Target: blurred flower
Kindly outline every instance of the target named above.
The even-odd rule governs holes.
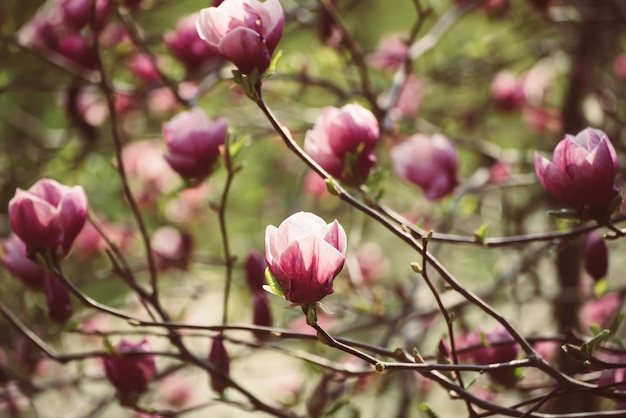
[[[468,354],[475,364],[484,365],[499,363],[503,363],[515,360],[519,353],[519,346],[515,342],[507,330],[503,328],[498,328],[492,332],[486,333],[474,332],[469,334],[463,343],[463,345],[458,348],[481,347],[472,349]],[[506,369],[498,369],[487,372],[487,376],[496,383],[508,386],[514,384],[516,379],[514,368],[508,368]],[[508,341],[512,342],[509,344],[501,344]]]
[[[182,224],[188,224],[204,214],[205,214],[205,206],[211,192],[211,188],[208,182],[204,182],[192,187],[188,187],[177,193],[175,197],[169,201],[166,210],[166,215],[169,220],[175,223]]]
[[[208,359],[218,371],[227,376],[230,374],[230,358],[223,341],[223,336],[220,334],[213,338],[209,354]],[[213,372],[210,376],[210,382],[213,390],[221,394],[230,386],[229,382],[221,376]]]
[[[377,120],[371,112],[358,104],[348,104],[341,108],[331,107],[326,107],[315,122],[312,130],[307,131],[304,143],[304,149],[314,160],[332,176],[336,177],[348,182],[357,184],[361,183],[366,179],[376,162],[375,148],[379,138],[379,126]]]
[[[68,187],[50,179],[41,179],[26,191],[19,189],[9,203],[9,220],[14,233],[23,241],[29,254],[39,251],[49,250],[58,255],[63,256],[69,253],[74,240],[84,225],[87,215],[87,198],[81,186]]]
[[[140,204],[147,205],[153,205],[160,195],[171,191],[175,189],[179,182],[178,177],[163,157],[162,141],[152,140],[146,140],[128,143],[122,150],[122,160],[126,169],[131,189],[134,195]]]
[[[442,198],[454,190],[458,184],[458,159],[455,147],[445,136],[438,134],[429,137],[422,134],[416,134],[405,141],[393,147],[391,153],[394,171],[396,175],[417,185],[424,190],[425,197],[429,200],[436,200]]]
[[[303,189],[304,193],[316,199],[318,199],[325,195],[329,195],[327,186],[325,181],[323,177],[322,177],[312,170],[309,170],[306,175],[304,182]]]
[[[377,51],[370,53],[367,57],[367,63],[372,67],[383,70],[387,69],[392,70],[396,70],[402,65],[408,54],[409,48],[407,44],[404,40],[404,35],[398,34],[395,34],[384,37],[380,42]]]
[[[622,53],[616,57],[613,63],[613,67],[615,75],[621,80],[625,82],[626,82],[626,53]]]
[[[168,122],[164,124],[162,130],[169,153],[164,158],[174,170],[187,180],[200,180],[210,175],[220,155],[219,147],[225,144],[228,133],[228,126],[225,118],[220,118],[212,121],[201,108],[196,107],[188,111],[180,113]]]
[[[486,12],[489,17],[494,18],[503,17],[509,9],[509,0],[484,0],[481,5],[481,8]]]
[[[421,81],[413,74],[409,74],[400,88],[398,96],[393,106],[390,111],[390,116],[392,120],[396,121],[413,117],[418,110],[421,104],[423,86]],[[386,106],[389,98],[388,94],[384,94],[379,100],[383,106]]]
[[[21,280],[23,284],[33,290],[39,290],[43,289],[45,272],[41,267],[27,257],[26,245],[13,233],[11,236],[1,241],[1,245],[3,250],[2,260],[2,264],[12,275]]]
[[[70,60],[87,69],[95,69],[97,66],[97,55],[92,47],[81,33],[70,33],[60,38],[58,46],[58,52]]]
[[[125,340],[121,340],[117,345],[115,349],[116,353],[103,357],[103,363],[106,376],[110,383],[115,387],[122,402],[127,401],[132,402],[137,396],[146,392],[149,384],[156,374],[156,362],[153,354],[129,354],[132,353],[143,353],[151,351],[150,343],[145,339],[136,344],[131,343]]]
[[[50,274],[45,274],[44,287],[44,292],[45,292],[49,318],[59,323],[65,323],[73,315],[73,310],[70,291],[60,282],[60,279]]]
[[[583,329],[587,329],[592,325],[596,325],[604,328],[609,326],[621,308],[622,304],[621,296],[616,292],[610,292],[598,298],[594,298],[587,301],[581,306],[579,316],[580,322]]]
[[[170,53],[184,65],[188,72],[193,72],[198,70],[210,63],[215,61],[218,56],[215,51],[208,43],[201,39],[196,28],[196,22],[200,14],[198,13],[180,19],[177,24],[176,30],[165,33],[164,37],[164,41]]]
[[[508,162],[501,160],[496,160],[489,168],[489,182],[493,184],[500,185],[507,183],[511,178],[511,166]]]
[[[177,373],[171,375],[160,381],[159,388],[158,386],[159,397],[173,407],[182,408],[185,406],[190,404],[190,402],[194,396],[196,385],[187,376]]]
[[[253,297],[253,325],[271,327],[273,324],[272,316],[267,295],[265,292],[256,292]],[[264,340],[268,339],[269,335],[267,332],[258,330],[253,332],[256,338],[260,340]]]
[[[562,123],[560,114],[557,109],[540,106],[524,106],[522,113],[524,122],[532,129],[539,132],[557,133],[561,131],[562,127]]]
[[[523,83],[519,81],[515,75],[508,71],[500,71],[495,77],[491,85],[491,94],[498,108],[506,112],[509,112],[519,108],[524,101],[524,94]]]
[[[593,231],[586,235],[584,243],[584,267],[586,272],[596,281],[606,277],[608,270],[608,249],[606,243],[601,234],[595,231]]]
[[[69,27],[77,31],[86,26],[90,26],[92,13],[92,0],[62,0],[60,3],[60,7],[62,11],[62,15],[63,23]],[[110,0],[96,0],[95,5],[96,9],[95,10],[98,27],[101,27],[111,11],[113,6]]]
[[[559,143],[554,150],[552,162],[536,153],[534,157],[535,170],[541,183],[547,191],[560,201],[572,207],[583,215],[598,216],[607,216],[607,210],[618,193],[613,183],[618,169],[618,159],[612,144],[605,133],[596,129],[587,128],[575,136],[567,134]]]
[[[138,53],[131,56],[127,61],[128,68],[135,77],[142,82],[148,85],[154,84],[159,82],[161,78],[158,69],[150,56],[144,54]]]
[[[389,261],[385,255],[380,245],[374,242],[368,242],[363,244],[357,249],[356,256],[360,270],[362,280],[364,284],[369,284],[385,277],[389,269]]]
[[[256,69],[260,75],[265,72],[269,66],[272,55],[283,33],[284,21],[284,13],[279,0],[268,0],[262,3],[257,0],[226,0],[217,7],[210,7],[201,10],[197,23],[197,30],[200,37],[209,44],[213,51],[232,62],[243,74],[247,75]]]
[[[265,276],[266,263],[261,254],[256,251],[251,251],[248,255],[245,262],[245,276],[248,286],[253,293],[263,292],[263,287],[266,283]]]
[[[270,225],[266,228],[265,241],[266,258],[269,270],[282,287],[285,298],[289,301],[296,304],[313,304],[333,292],[333,280],[344,266],[347,237],[344,230],[336,220],[329,224],[315,214],[304,212],[299,212],[289,217],[280,224],[278,228]]]
[[[155,256],[155,261],[158,267],[162,269],[169,267],[177,267],[182,269],[186,269],[192,254],[193,242],[191,235],[186,232],[182,232],[171,226],[164,226],[157,229],[152,236],[150,242],[151,248]]]
[[[317,17],[316,21],[317,33],[320,41],[332,48],[339,48],[344,38],[344,33],[337,25],[335,21],[329,12],[327,7],[319,7],[317,11]],[[330,0],[328,4],[332,7],[336,7],[337,0]]]

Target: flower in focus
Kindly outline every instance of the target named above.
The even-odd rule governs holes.
[[[592,277],[595,282],[605,277],[608,271],[608,249],[606,243],[601,234],[595,231],[588,233],[585,238],[584,245],[584,267],[586,272]]]
[[[213,338],[209,354],[208,359],[215,367],[219,371],[224,375],[228,376],[230,372],[230,358],[223,341],[223,336],[220,334]],[[211,387],[215,391],[222,394],[229,385],[229,382],[217,373],[211,373],[210,378]]]
[[[58,255],[63,256],[69,253],[74,240],[84,225],[87,215],[87,198],[81,186],[68,187],[50,179],[41,179],[26,191],[19,189],[9,203],[9,218],[11,226],[14,232],[25,244],[29,255],[37,251],[49,250]]]
[[[195,14],[183,18],[178,21],[175,31],[167,32],[164,36],[164,41],[171,54],[184,65],[188,72],[193,72],[203,67],[214,60],[217,56],[213,48],[206,42],[200,38],[196,26],[196,22],[198,18],[199,14]]]
[[[139,353],[151,351],[151,347],[148,341],[144,339],[136,345],[125,340],[121,340],[115,348],[116,353],[103,358],[103,362],[106,376],[109,381],[116,389],[121,400],[131,401],[138,396],[146,392],[149,384],[156,374],[156,362],[153,354],[133,354],[129,355],[129,353]]]
[[[299,212],[289,217],[280,224],[278,228],[270,225],[266,229],[265,241],[266,259],[269,271],[282,288],[282,292],[287,300],[293,303],[307,305],[317,302],[329,294],[333,293],[333,280],[343,267],[345,261],[346,243],[347,239],[345,232],[336,219],[329,224],[315,214],[304,212]]]
[[[39,290],[43,288],[44,284],[45,272],[41,267],[27,257],[27,252],[25,244],[14,234],[0,242],[3,251],[2,258],[2,264],[12,275],[21,280],[24,285],[33,290]]]
[[[575,136],[567,134],[556,147],[553,154],[553,162],[535,153],[534,158],[534,164],[537,175],[544,188],[557,199],[578,211],[581,215],[594,217],[607,215],[607,212],[618,192],[613,183],[618,170],[618,159],[612,144],[605,133],[597,129],[587,128]]]
[[[458,175],[458,159],[455,147],[447,138],[437,133],[431,137],[421,134],[416,134],[405,141],[393,147],[391,153],[394,171],[396,175],[417,185],[423,189],[426,198],[431,201],[439,199],[450,193],[459,184]]]
[[[348,104],[341,108],[331,107],[326,107],[315,122],[312,130],[307,131],[304,143],[304,149],[314,160],[332,176],[351,183],[359,184],[365,180],[376,163],[375,149],[379,136],[379,123],[370,111],[357,104]]]
[[[164,158],[172,168],[183,177],[189,180],[198,180],[206,177],[214,170],[214,165],[220,154],[219,149],[226,141],[228,128],[226,119],[222,118],[211,121],[203,110],[196,107],[189,111],[180,113],[168,122],[164,124],[162,130],[169,153]]]
[[[201,10],[196,25],[199,36],[208,43],[214,52],[231,61],[242,74],[248,75],[255,69],[260,75],[268,69],[272,55],[282,35],[284,26],[284,13],[279,0],[268,0],[262,3],[257,0],[225,0],[217,7],[210,7]]]

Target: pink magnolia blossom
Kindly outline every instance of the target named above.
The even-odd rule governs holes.
[[[375,68],[383,70],[387,69],[394,70],[398,69],[403,63],[407,56],[409,51],[409,47],[403,39],[403,35],[397,34],[393,34],[386,37],[381,40],[377,50],[367,56],[367,60],[368,64]]]
[[[265,241],[266,259],[269,270],[282,287],[285,298],[289,301],[296,304],[313,304],[333,292],[333,280],[344,266],[347,237],[344,230],[336,220],[329,224],[315,214],[304,212],[299,212],[289,217],[280,224],[278,228],[270,225],[266,229]]]
[[[196,22],[200,14],[194,14],[180,19],[177,24],[175,31],[167,32],[164,36],[164,41],[168,49],[173,56],[182,63],[189,72],[197,70],[209,63],[214,61],[218,56],[214,50],[208,43],[201,39],[196,28]]]
[[[225,142],[228,134],[228,127],[226,119],[222,118],[212,121],[201,108],[197,108],[179,114],[163,125],[163,133],[169,152],[165,157],[168,164],[183,177],[189,180],[196,180],[205,178],[212,172],[220,154],[219,149]]]
[[[256,69],[260,75],[265,72],[269,66],[272,55],[282,35],[284,26],[284,13],[279,0],[268,0],[262,3],[257,0],[225,0],[217,7],[210,7],[201,10],[197,23],[197,30],[200,37],[207,42],[214,52],[231,61],[243,74],[247,75]]]
[[[138,354],[128,355],[128,353],[143,353],[151,351],[150,343],[144,339],[141,342],[134,344],[122,339],[115,348],[116,352],[103,358],[103,363],[106,377],[109,381],[116,389],[121,398],[127,399],[146,392],[149,384],[156,374],[156,362],[153,354]]]
[[[605,133],[596,129],[587,128],[575,136],[567,134],[556,147],[553,154],[553,162],[535,153],[534,158],[535,169],[540,182],[549,193],[562,202],[572,207],[584,215],[597,216],[606,215],[606,211],[617,194],[617,190],[613,183],[618,170],[618,161],[616,153],[609,139]]]
[[[416,134],[405,141],[393,147],[391,153],[394,171],[396,175],[417,185],[424,190],[425,197],[429,200],[437,200],[447,195],[459,184],[458,175],[458,159],[455,147],[447,138],[437,133],[431,137],[421,134]]]
[[[379,127],[378,122],[372,113],[358,104],[348,104],[341,108],[331,107],[326,107],[315,122],[312,130],[307,131],[304,143],[304,149],[314,160],[332,176],[339,178],[350,183],[361,183],[366,179],[370,171],[376,163],[375,148],[379,138]]]
[[[50,179],[41,179],[26,191],[19,189],[9,203],[9,220],[14,233],[23,241],[27,248],[29,254],[38,251],[49,250],[58,255],[64,256],[69,252],[76,237],[84,225],[87,215],[87,198],[81,186],[68,187]]]
[[[596,325],[603,328],[609,326],[621,308],[623,303],[620,294],[616,292],[610,292],[598,298],[594,298],[587,301],[581,306],[579,313],[579,319],[583,329],[587,329],[592,325]]]
[[[14,233],[11,236],[1,241],[3,253],[2,258],[2,265],[14,276],[20,280],[29,288],[35,290],[39,290],[43,288],[45,275],[45,271],[38,265],[27,257],[27,251],[26,246]]]

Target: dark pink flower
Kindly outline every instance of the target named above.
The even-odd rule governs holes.
[[[136,78],[149,85],[154,84],[160,81],[159,71],[149,56],[145,54],[135,54],[128,59],[128,67]]]
[[[256,292],[253,297],[253,325],[271,327],[273,324],[272,316],[267,295],[265,292]],[[261,340],[265,340],[269,337],[268,332],[258,330],[254,332],[255,337]]]
[[[444,135],[436,134],[431,137],[421,134],[416,134],[405,141],[393,147],[391,153],[394,171],[396,175],[417,185],[424,190],[425,197],[429,200],[436,200],[445,196],[454,190],[459,183],[458,176],[458,159],[455,147]]]
[[[70,60],[87,69],[95,69],[97,65],[97,56],[91,45],[87,41],[83,35],[77,32],[68,34],[61,38],[58,45],[58,52]]]
[[[265,285],[265,275],[266,263],[262,255],[256,251],[251,251],[246,259],[245,266],[245,276],[248,286],[253,293],[263,292],[263,285]]]
[[[64,323],[73,315],[73,310],[70,292],[64,284],[60,282],[60,279],[50,274],[46,274],[44,282],[45,284],[44,289],[47,305],[49,318],[59,323]]]
[[[220,334],[213,338],[209,354],[208,359],[214,366],[216,369],[224,375],[228,376],[230,372],[230,358],[223,341],[223,336]],[[220,375],[216,373],[212,373],[210,376],[210,381],[212,389],[220,394],[224,392],[229,385],[229,382]]]
[[[622,306],[622,298],[618,292],[610,292],[598,298],[594,298],[587,301],[580,307],[579,318],[583,329],[587,329],[592,325],[596,325],[603,328],[609,326],[621,308]]]
[[[272,55],[282,35],[284,26],[284,13],[279,0],[268,0],[262,3],[257,0],[225,0],[217,7],[210,7],[201,10],[197,23],[197,30],[200,37],[210,45],[214,52],[231,61],[243,74],[248,75],[255,69],[261,74],[265,72],[269,66]]]
[[[167,47],[171,54],[183,64],[190,73],[201,68],[207,64],[214,61],[218,56],[215,51],[208,43],[201,39],[196,28],[196,24],[199,14],[195,14],[183,18],[178,21],[175,31],[167,32],[164,36],[164,40]]]
[[[618,161],[616,153],[610,141],[605,133],[596,129],[587,128],[575,136],[567,134],[555,148],[552,162],[536,153],[534,157],[535,170],[541,183],[547,191],[560,201],[572,207],[583,215],[598,216],[606,215],[606,211],[617,194],[617,190],[613,183],[618,170]]]
[[[315,214],[304,212],[299,212],[289,217],[280,224],[278,228],[270,225],[266,229],[265,241],[266,259],[269,270],[282,287],[285,298],[289,301],[298,304],[313,304],[333,292],[333,280],[342,269],[345,261],[346,241],[346,233],[336,220],[329,224]]]
[[[169,153],[164,157],[170,166],[183,177],[189,180],[196,180],[205,178],[212,172],[220,154],[219,149],[226,141],[228,128],[226,119],[220,118],[214,121],[210,120],[203,110],[197,107],[179,114],[162,126],[163,133]]]
[[[468,354],[474,363],[481,365],[503,363],[515,360],[519,353],[519,346],[514,341],[508,331],[503,328],[499,328],[491,332],[483,334],[482,339],[480,333],[470,333],[461,348],[481,346],[483,347],[472,349]],[[490,379],[495,382],[504,385],[512,385],[516,380],[513,368],[505,368],[491,371],[487,373]]]
[[[148,341],[144,339],[136,345],[125,340],[120,341],[115,349],[116,353],[107,356],[103,358],[103,362],[106,376],[109,381],[116,389],[120,397],[124,399],[131,399],[146,392],[149,384],[156,374],[156,362],[153,354],[140,354],[152,351]]]
[[[3,250],[2,265],[14,276],[19,279],[28,287],[34,290],[38,290],[42,289],[44,285],[45,271],[38,265],[27,257],[27,251],[26,246],[14,233],[10,237],[1,241],[1,245]]]
[[[379,138],[379,127],[378,122],[372,113],[358,104],[348,104],[341,108],[331,107],[326,107],[316,121],[312,129],[306,133],[304,144],[305,151],[323,168],[332,176],[350,183],[360,184],[366,179],[376,162],[375,148]]]
[[[87,198],[81,186],[68,187],[50,179],[41,179],[27,191],[19,189],[9,203],[9,218],[13,231],[25,244],[29,254],[37,251],[50,250],[54,253],[63,256],[69,252],[74,240],[84,225],[87,215]]]
[[[593,231],[586,235],[584,245],[584,267],[586,272],[596,281],[606,277],[608,270],[608,249],[606,243],[601,234],[595,231]]]
[[[64,24],[75,30],[79,30],[86,26],[89,26],[91,21],[91,0],[62,0],[60,5],[62,13],[62,20]],[[112,9],[112,4],[110,0],[96,0],[96,18],[98,26],[101,27],[108,16]]]

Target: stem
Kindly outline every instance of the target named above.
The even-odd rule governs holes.
[[[228,310],[229,298],[232,280],[232,275],[234,258],[230,250],[226,220],[226,216],[227,200],[234,176],[236,171],[232,164],[229,146],[222,147],[227,173],[226,182],[221,197],[218,213],[219,224],[225,261],[226,275],[226,280],[223,299],[223,306],[222,325],[226,325],[228,321]]]
[[[113,88],[109,79],[100,55],[99,41],[98,36],[93,36],[93,48],[96,59],[97,67],[100,74],[100,86],[105,96],[110,119],[111,132],[115,147],[115,152],[118,172],[121,180],[124,194],[130,206],[140,232],[144,246],[149,270],[153,298],[158,300],[158,280],[156,267],[150,245],[150,241],[146,226],[135,199],[130,189],[126,172],[122,156],[122,146],[117,124],[117,119],[114,102],[113,92]],[[95,2],[91,2],[91,26],[94,34],[98,34]]]

